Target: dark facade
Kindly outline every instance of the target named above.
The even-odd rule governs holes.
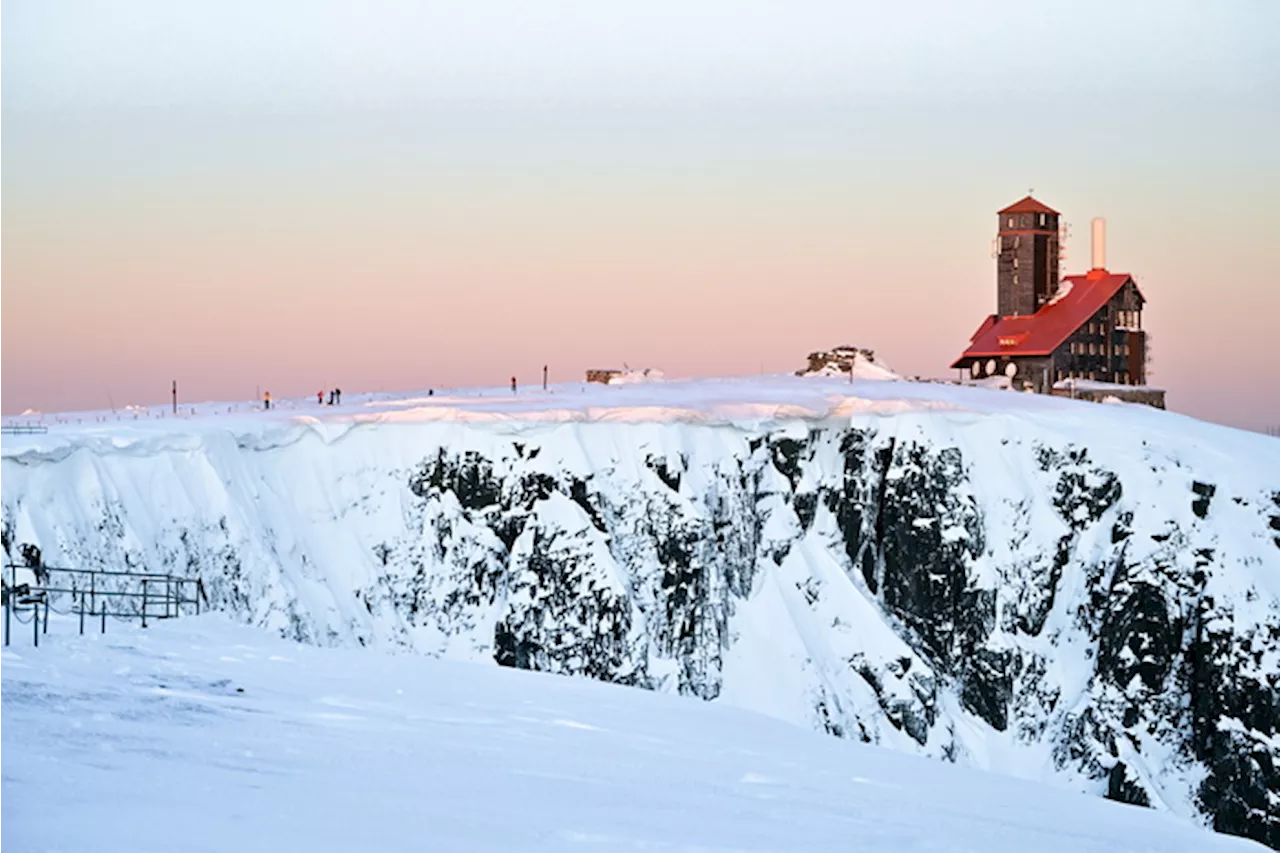
[[[1049,300],[1057,290],[1060,274],[1059,213],[1029,197],[1003,210],[998,215],[997,254],[997,316],[1032,315]]]
[[[1053,382],[1074,378],[1126,385],[1146,385],[1146,334],[1141,328],[1144,299],[1131,278],[1111,300],[1079,327],[1052,355]]]

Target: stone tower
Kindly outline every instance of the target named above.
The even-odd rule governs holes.
[[[1059,284],[1059,212],[1028,196],[999,212],[997,244],[997,313],[1000,317],[1035,314],[1056,292]]]

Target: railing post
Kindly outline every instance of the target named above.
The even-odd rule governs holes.
[[[13,598],[14,588],[17,587],[18,571],[10,561],[9,568],[9,596],[5,598],[4,613],[4,643],[7,647],[9,643],[9,617],[13,615]]]
[[[148,588],[148,582],[146,578],[142,578],[142,599],[141,622],[141,626],[145,629],[147,626],[146,616],[147,618]]]
[[[94,607],[96,603],[95,580],[97,572],[91,569],[90,574],[90,603],[89,608],[91,614],[94,610]]]
[[[83,591],[78,592],[79,616],[79,634],[84,635],[84,611],[85,601]],[[73,595],[76,595],[74,588],[73,584]]]
[[[34,647],[38,648],[39,643],[40,625],[39,626],[40,618],[39,602],[35,602],[32,607],[33,641]]]
[[[101,608],[101,626],[100,633],[105,634],[107,611],[107,605],[105,597]]]
[[[42,633],[47,633],[49,617],[49,594],[46,590],[44,594],[44,610],[45,608],[43,629]]]

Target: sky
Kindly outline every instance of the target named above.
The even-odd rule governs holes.
[[[1134,274],[1148,301],[1152,383],[1167,389],[1170,409],[1255,430],[1280,425],[1280,385],[1273,355],[1280,277],[1280,4],[1269,2],[835,2],[263,2],[113,3],[18,0],[4,4],[0,117],[3,123],[0,401],[4,414],[166,402],[174,378],[188,400],[299,396],[337,385],[349,392],[523,382],[579,380],[587,367],[653,366],[675,377],[795,371],[810,351],[847,343],[867,347],[904,375],[942,378],[995,303],[994,212],[1031,191],[1071,223],[1064,273],[1086,271],[1090,218],[1108,219],[1108,267]]]

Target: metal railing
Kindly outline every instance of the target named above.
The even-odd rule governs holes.
[[[40,424],[6,424],[0,427],[0,433],[16,435],[25,434],[44,434],[48,432],[48,426]]]
[[[4,645],[10,645],[12,620],[32,624],[33,642],[38,647],[40,634],[48,632],[50,612],[78,617],[80,634],[84,633],[86,618],[99,623],[101,632],[105,633],[108,616],[117,619],[137,619],[145,629],[149,620],[176,618],[187,608],[197,615],[208,602],[202,579],[155,573],[9,564],[4,564],[4,574],[0,579],[3,595],[4,623]]]

